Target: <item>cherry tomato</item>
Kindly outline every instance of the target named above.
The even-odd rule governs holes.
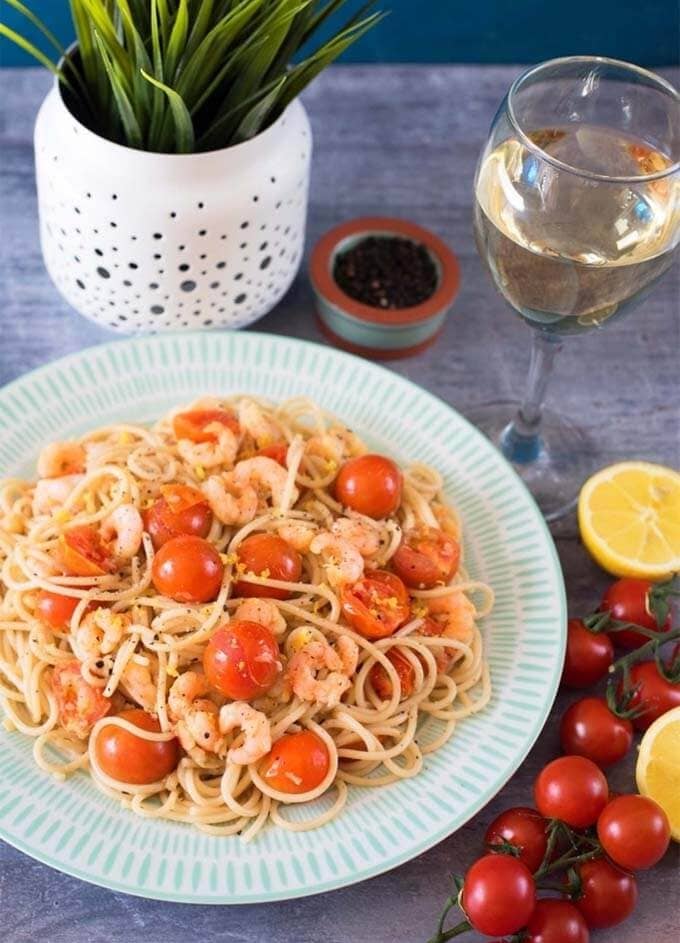
[[[631,622],[654,631],[668,631],[671,626],[671,614],[660,628],[648,607],[648,592],[654,585],[650,580],[627,578],[622,578],[613,583],[604,594],[600,606],[600,611],[608,611],[612,618],[620,621]],[[634,630],[627,629],[611,633],[615,644],[627,649],[635,649],[646,643],[650,639]]]
[[[116,566],[112,556],[103,542],[97,529],[89,525],[80,525],[71,528],[59,537],[59,552],[62,564],[70,575],[79,576],[99,576],[115,572]]]
[[[155,555],[152,567],[152,580],[158,592],[180,602],[206,602],[214,600],[218,595],[223,577],[224,567],[219,554],[212,544],[202,538],[194,536],[178,536],[165,543]]]
[[[583,916],[576,906],[568,901],[556,899],[542,899],[537,902],[526,928],[526,935],[523,939],[524,943],[589,943],[590,936],[587,924]]]
[[[604,858],[596,858],[584,862],[578,868],[581,884],[581,895],[574,903],[584,917],[589,928],[593,929],[612,927],[624,921],[632,912],[636,906],[638,894],[636,878]]]
[[[526,925],[535,906],[536,896],[535,884],[531,873],[523,862],[510,855],[490,854],[477,860],[466,874],[462,894],[462,907],[472,926],[484,935],[501,935],[514,933]]]
[[[520,850],[519,858],[533,874],[543,862],[547,846],[546,821],[535,809],[527,807],[515,807],[502,812],[488,827],[485,837],[485,845],[490,846],[506,843],[512,844]]]
[[[45,590],[39,590],[36,599],[35,614],[43,623],[57,629],[61,629],[67,627],[77,605],[80,601],[78,597],[67,596]],[[85,612],[89,612],[98,606],[102,606],[102,603],[91,603],[85,608]]]
[[[396,572],[407,586],[420,589],[432,588],[438,584],[447,584],[458,568],[460,560],[460,546],[454,538],[437,528],[423,526],[406,532],[392,559],[392,564]]]
[[[121,727],[108,723],[99,731],[95,744],[95,754],[102,771],[117,781],[139,785],[146,785],[163,779],[175,769],[179,760],[179,744],[176,738],[163,741],[151,741],[138,736]],[[162,729],[156,718],[140,709],[129,709],[121,712],[116,716],[147,732],[160,733]]]
[[[633,723],[637,730],[645,730],[660,716],[675,707],[680,706],[680,683],[672,683],[662,676],[659,672],[655,661],[642,661],[633,666],[630,672],[630,681],[632,686],[637,689],[630,701],[629,707],[642,708],[644,712],[633,718]]]
[[[408,698],[413,693],[415,674],[412,664],[402,653],[395,649],[391,649],[386,654],[387,659],[392,663],[397,673],[400,683],[402,700]],[[369,677],[375,691],[382,700],[389,700],[392,695],[392,683],[385,668],[377,662],[370,671]]]
[[[204,652],[203,665],[206,677],[210,685],[226,697],[236,700],[248,700],[262,695],[271,688],[281,672],[282,666],[278,645],[274,635],[266,626],[251,621],[234,621],[221,626],[212,635]]]
[[[369,639],[378,639],[390,636],[409,619],[410,607],[408,593],[402,581],[391,572],[380,570],[374,570],[355,583],[343,588],[340,595],[342,611],[350,625],[360,634]]]
[[[177,414],[173,420],[173,430],[177,439],[188,439],[197,443],[216,442],[218,438],[218,433],[214,426],[218,424],[230,429],[234,433],[239,433],[239,424],[234,414],[226,410],[214,409],[207,409],[203,410],[194,410]]]
[[[377,519],[384,518],[394,513],[401,503],[403,476],[395,462],[385,456],[373,454],[367,454],[349,460],[341,468],[335,482],[335,496],[340,503],[364,515]]]
[[[538,811],[547,818],[558,818],[574,828],[585,828],[595,823],[600,813],[608,801],[608,786],[604,774],[591,760],[580,756],[565,756],[548,763],[539,774],[534,785],[534,798]]]
[[[569,619],[568,624],[567,643],[561,684],[567,687],[580,689],[591,686],[605,676],[614,659],[614,648],[611,638],[605,633],[594,633],[589,631],[580,619]]]
[[[144,525],[151,537],[155,549],[157,550],[172,538],[183,535],[206,537],[210,530],[212,519],[212,512],[203,494],[198,490],[185,485],[172,485],[162,489],[162,495],[143,515]]]
[[[91,728],[96,722],[107,714],[111,706],[111,700],[103,695],[101,689],[92,686],[82,677],[80,661],[75,659],[55,666],[52,672],[51,682],[58,709],[59,721],[62,726],[77,737],[83,739],[88,735]]]
[[[625,869],[634,871],[647,869],[654,866],[665,854],[670,842],[670,825],[665,811],[652,799],[638,795],[620,795],[610,801],[601,814],[597,823],[597,832],[604,851],[614,863]]]
[[[281,442],[269,445],[257,451],[256,455],[271,458],[286,469],[287,463],[288,442]]]
[[[604,698],[588,697],[573,703],[563,715],[560,727],[560,739],[564,753],[586,757],[602,767],[608,766],[622,759],[633,744],[633,726],[630,720],[618,717],[610,710]]]
[[[279,536],[268,533],[256,533],[246,538],[238,547],[236,552],[240,563],[247,572],[277,580],[288,582],[298,582],[302,573],[302,558],[294,548]],[[234,596],[246,596],[284,600],[290,598],[291,593],[284,589],[250,583],[242,579],[237,581],[234,587]]]
[[[317,788],[327,776],[330,765],[330,758],[327,746],[321,737],[309,729],[296,733],[285,735],[275,742],[270,753],[263,759],[259,771],[261,776],[273,790],[289,794],[302,794]]]

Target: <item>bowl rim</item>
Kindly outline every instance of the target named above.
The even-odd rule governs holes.
[[[340,224],[327,231],[316,243],[310,257],[309,272],[312,285],[317,294],[337,309],[366,322],[392,327],[418,323],[439,315],[453,303],[460,287],[460,268],[457,257],[442,239],[429,230],[410,221],[394,217],[367,217],[353,219]],[[391,235],[404,237],[424,246],[435,259],[440,268],[440,279],[436,291],[421,304],[397,309],[381,309],[361,303],[344,292],[333,278],[332,265],[340,244],[349,238],[363,235]]]

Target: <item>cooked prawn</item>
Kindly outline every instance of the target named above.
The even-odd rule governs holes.
[[[218,709],[215,703],[204,697],[210,690],[205,675],[188,670],[178,677],[171,687],[168,696],[168,707],[172,718],[175,722],[175,730],[183,748],[188,751],[197,746],[208,752],[223,753],[225,746],[225,741],[219,730],[218,719]]]
[[[238,407],[238,419],[240,427],[253,438],[258,448],[262,448],[275,442],[283,440],[281,429],[271,418],[267,417],[259,405],[251,400],[242,400]]]
[[[51,442],[42,449],[37,462],[37,473],[40,478],[53,478],[82,473],[85,469],[85,449],[76,441]]]
[[[63,506],[73,491],[84,479],[84,474],[72,474],[54,478],[46,478],[37,481],[34,492],[32,504],[32,511],[33,515],[46,514]]]
[[[232,471],[233,481],[238,485],[254,489],[258,496],[266,502],[267,497],[271,498],[271,504],[275,507],[280,507],[284,497],[288,475],[287,470],[280,465],[275,460],[265,456],[258,456],[243,460],[237,463]],[[294,504],[297,500],[299,495],[298,489],[293,487],[290,494],[290,503]]]
[[[362,519],[341,517],[334,522],[331,528],[331,532],[353,544],[363,557],[371,557],[377,553],[381,545],[379,529]]]
[[[123,671],[121,677],[121,685],[128,696],[148,712],[153,712],[156,706],[157,694],[156,684],[148,667],[129,660]]]
[[[319,532],[319,526],[306,521],[290,519],[280,524],[277,529],[279,536],[292,546],[295,549],[302,553],[308,552],[312,541]]]
[[[356,669],[358,654],[358,647],[354,640],[346,636],[339,637],[335,650],[328,642],[312,641],[292,657],[287,672],[287,679],[296,695],[302,700],[316,702],[328,708],[336,707],[343,695],[350,685],[349,677]],[[329,673],[323,678],[318,678],[316,673],[327,669]]]
[[[312,541],[309,548],[312,553],[322,556],[328,580],[333,587],[337,588],[347,583],[357,582],[361,578],[364,568],[364,560],[358,549],[349,541],[328,531],[318,534]]]
[[[58,708],[59,723],[66,730],[78,739],[85,739],[96,722],[106,715],[111,707],[111,700],[103,695],[101,690],[90,685],[82,676],[80,662],[75,659],[56,666],[52,672],[51,684]]]
[[[463,592],[455,592],[442,596],[434,597],[427,599],[428,612],[432,619],[442,627],[441,635],[466,643],[470,643],[474,630],[474,622],[476,610],[473,604]]]
[[[72,639],[72,648],[80,660],[84,662],[96,660],[113,652],[120,643],[131,620],[127,614],[115,613],[107,608],[100,607],[86,614],[81,621]]]
[[[215,436],[215,441],[196,443],[189,439],[178,439],[177,448],[181,457],[189,464],[206,468],[211,468],[221,465],[232,466],[237,456],[240,443],[239,436],[230,428],[218,422],[206,424],[205,431]]]
[[[128,560],[135,556],[140,549],[144,527],[141,515],[135,506],[131,504],[122,504],[102,521],[100,533],[103,540],[112,544],[112,551],[119,559]]]
[[[232,471],[219,476],[212,476],[205,481],[202,489],[215,516],[224,524],[242,526],[253,520],[257,514],[258,506],[258,497],[254,488],[235,482]]]
[[[282,635],[286,630],[287,624],[285,619],[276,605],[270,599],[251,597],[240,602],[234,613],[234,619],[254,622],[266,627],[276,636]]]
[[[219,728],[222,734],[227,734],[237,728],[242,729],[244,738],[242,745],[237,747],[231,746],[227,753],[227,760],[232,763],[240,765],[247,765],[260,759],[270,751],[272,745],[270,724],[267,716],[244,701],[236,701],[223,706],[219,713]]]
[[[350,430],[337,426],[329,428],[325,433],[311,437],[306,441],[305,454],[312,456],[316,456],[339,463],[346,458],[361,454],[366,450],[359,439]]]

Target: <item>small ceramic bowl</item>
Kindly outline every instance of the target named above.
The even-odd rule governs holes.
[[[432,344],[440,332],[457,293],[460,280],[458,260],[444,242],[430,231],[408,221],[394,218],[368,217],[348,221],[330,230],[316,244],[310,260],[310,277],[316,297],[317,311],[321,330],[335,344],[354,353],[378,359],[394,359],[415,354]],[[363,304],[346,294],[335,281],[333,274],[336,257],[369,236],[387,237],[392,236],[409,239],[425,248],[433,261],[437,272],[437,286],[433,294],[421,304],[397,309],[384,309]]]

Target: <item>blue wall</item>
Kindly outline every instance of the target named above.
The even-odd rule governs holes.
[[[392,11],[390,17],[346,54],[345,61],[458,62],[523,63],[571,53],[596,53],[630,60],[648,66],[677,64],[679,60],[680,6],[677,0],[509,0],[484,0],[468,4],[458,0],[383,0],[381,6]],[[70,40],[72,33],[67,0],[24,0],[64,41]],[[30,65],[32,60],[5,40],[0,39],[0,64],[5,65]],[[0,0],[0,19],[15,29],[21,18],[8,5]]]

